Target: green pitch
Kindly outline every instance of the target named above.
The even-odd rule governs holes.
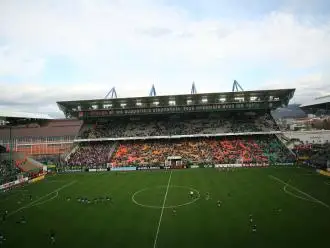
[[[36,248],[55,247],[114,247],[165,248],[240,247],[267,248],[300,247],[328,247],[330,243],[330,180],[311,171],[298,168],[256,168],[252,169],[241,169],[231,172],[220,172],[215,169],[198,169],[167,171],[113,173],[89,173],[61,175],[49,177],[42,181],[0,195],[0,212],[8,210],[8,215],[5,222],[0,224],[0,230],[6,237],[2,247],[32,247]],[[50,229],[55,231],[56,243],[51,245],[49,239]],[[93,203],[82,203],[77,201],[78,196],[88,198]],[[23,215],[27,224],[18,224]],[[94,198],[104,198],[94,204]],[[253,224],[257,226],[257,232],[252,231]],[[210,198],[206,199],[206,192],[210,193]],[[250,214],[252,214],[252,223],[250,223]],[[106,200],[107,195],[113,200]],[[219,208],[217,201],[221,201]],[[189,195],[192,190],[193,196]]]

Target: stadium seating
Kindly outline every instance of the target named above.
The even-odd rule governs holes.
[[[109,161],[110,152],[112,147],[113,143],[97,143],[95,144],[81,144],[79,148],[72,154],[71,154],[69,160],[68,158],[67,164],[70,166],[76,166],[97,167],[106,167],[106,165]]]
[[[91,167],[104,166],[108,163],[115,167],[126,166],[163,165],[168,156],[181,156],[184,164],[231,164],[240,163],[238,164],[260,163],[273,164],[291,162],[294,158],[287,148],[273,135],[261,135],[259,136],[232,136],[217,138],[181,139],[161,140],[124,141],[116,146],[116,150],[112,153],[114,147],[114,143],[90,143],[82,144],[70,157],[68,161],[68,166],[82,166]]]
[[[170,117],[165,120],[143,119],[135,119],[128,121],[111,121],[103,123],[97,123],[94,125],[87,124],[88,127],[85,126],[80,133],[80,138],[98,138],[107,137],[111,138],[128,137],[160,136],[179,135],[206,134],[232,133],[261,132],[278,131],[279,129],[271,115],[266,113],[267,114],[251,115],[231,115],[226,117],[220,116],[210,116],[202,118],[176,118]]]
[[[21,171],[16,167],[15,166],[15,162],[12,160],[0,158],[0,185],[7,182],[12,181],[16,179],[16,175]]]
[[[316,167],[320,169],[326,169],[327,165],[330,161],[330,143],[327,143],[323,144],[306,144],[296,145],[293,150],[297,157],[298,161],[307,164],[311,164]]]
[[[172,156],[181,156],[185,164],[194,163],[200,164],[203,163],[224,164],[243,163],[264,163],[271,164],[288,162],[293,159],[289,151],[273,136],[268,136],[258,137],[251,136],[247,137],[237,137],[213,139],[183,140],[174,140],[168,141],[128,142],[120,144],[111,161],[113,166],[144,165],[158,165],[163,164],[167,157]]]
[[[37,161],[46,165],[59,165],[64,162],[63,156],[62,156],[58,154],[54,155],[34,155],[32,158]]]

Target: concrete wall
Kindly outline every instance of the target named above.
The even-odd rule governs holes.
[[[322,144],[328,142],[330,143],[330,130],[321,130],[319,131],[290,131],[284,132],[284,134],[287,138],[292,139],[298,139],[306,143],[306,141],[309,143],[313,143],[313,140],[315,144]]]

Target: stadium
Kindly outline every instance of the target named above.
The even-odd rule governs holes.
[[[281,129],[272,115],[272,111],[287,106],[294,95],[295,89],[282,89],[245,91],[235,80],[231,92],[197,93],[194,83],[190,94],[158,96],[154,86],[147,97],[117,98],[115,87],[102,99],[58,101],[57,106],[65,114],[66,119],[52,119],[48,116],[23,113],[7,113],[0,115],[4,125],[0,128],[1,161],[0,194],[0,225],[1,247],[89,247],[95,245],[99,247],[192,247],[319,247],[328,244],[330,199],[329,145],[330,135],[329,130],[321,130],[289,132]],[[303,105],[302,109],[319,109],[318,102]],[[329,103],[322,102],[328,109]]]

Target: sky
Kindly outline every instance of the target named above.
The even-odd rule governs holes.
[[[330,94],[330,0],[154,0],[23,0],[0,0],[0,109],[44,113],[54,116],[61,116],[55,101],[101,98],[105,96],[112,87],[116,87],[118,97],[147,96],[153,83],[158,95],[190,93],[192,82],[195,82],[198,93],[230,91],[234,80],[238,81],[244,90],[253,90],[287,88],[297,88],[291,103],[303,103],[316,97]]]

